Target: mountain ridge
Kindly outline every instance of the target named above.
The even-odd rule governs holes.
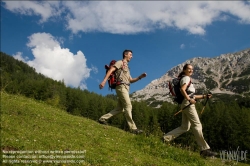
[[[222,54],[219,56],[211,58],[205,57],[206,58],[199,57],[195,57],[184,62],[172,68],[159,78],[152,81],[142,89],[131,94],[132,100],[139,101],[143,100],[152,101],[165,101],[172,102],[170,95],[169,97],[168,83],[171,79],[175,78],[181,72],[184,65],[186,64],[190,64],[194,67],[194,72],[192,76],[192,80],[198,92],[203,93],[206,91],[210,91],[215,94],[219,94],[224,93],[232,95],[236,94],[243,95],[248,95],[250,92],[250,57],[250,48],[238,52]]]

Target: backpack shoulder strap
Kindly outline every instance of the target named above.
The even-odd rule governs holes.
[[[123,60],[120,60],[116,62],[122,61],[122,62],[121,66],[117,68],[117,70],[122,69],[123,69],[124,64]]]
[[[118,79],[121,75],[123,72],[123,68],[124,64],[123,60],[119,60],[122,61],[121,67],[116,69],[115,73],[116,75],[116,79]],[[117,72],[120,71],[119,75],[117,75]],[[117,60],[117,62],[118,62],[118,61]]]
[[[186,86],[189,87],[191,85],[192,81],[191,77],[190,76],[190,81],[188,85]]]
[[[122,59],[122,63],[121,68],[123,70],[125,65],[123,64],[125,63]]]

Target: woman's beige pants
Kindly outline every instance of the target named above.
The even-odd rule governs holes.
[[[201,148],[201,150],[211,149],[207,143],[204,139],[202,131],[202,126],[198,115],[194,104],[193,104],[191,105],[182,111],[182,122],[181,126],[171,131],[164,135],[164,140],[168,142],[174,139],[182,134],[186,132],[192,127],[193,131],[196,141]],[[183,108],[190,103],[188,102],[190,101],[185,100],[182,103],[181,108]]]

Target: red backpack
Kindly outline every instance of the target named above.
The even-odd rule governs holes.
[[[111,89],[111,90],[116,88],[116,81],[117,83],[116,78],[115,72],[112,72],[108,79],[109,88]],[[112,60],[109,65],[110,66],[106,65],[105,64],[106,74],[110,68],[116,63],[116,60]]]

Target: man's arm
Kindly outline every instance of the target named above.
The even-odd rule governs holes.
[[[105,75],[104,79],[99,86],[100,90],[101,89],[105,86],[105,84],[112,72],[114,72],[116,69],[116,67],[112,66],[111,67],[106,74],[106,77]]]
[[[142,74],[138,77],[136,78],[132,78],[130,79],[130,83],[132,83],[136,82],[142,78],[146,77],[146,75],[148,74],[144,73]]]

